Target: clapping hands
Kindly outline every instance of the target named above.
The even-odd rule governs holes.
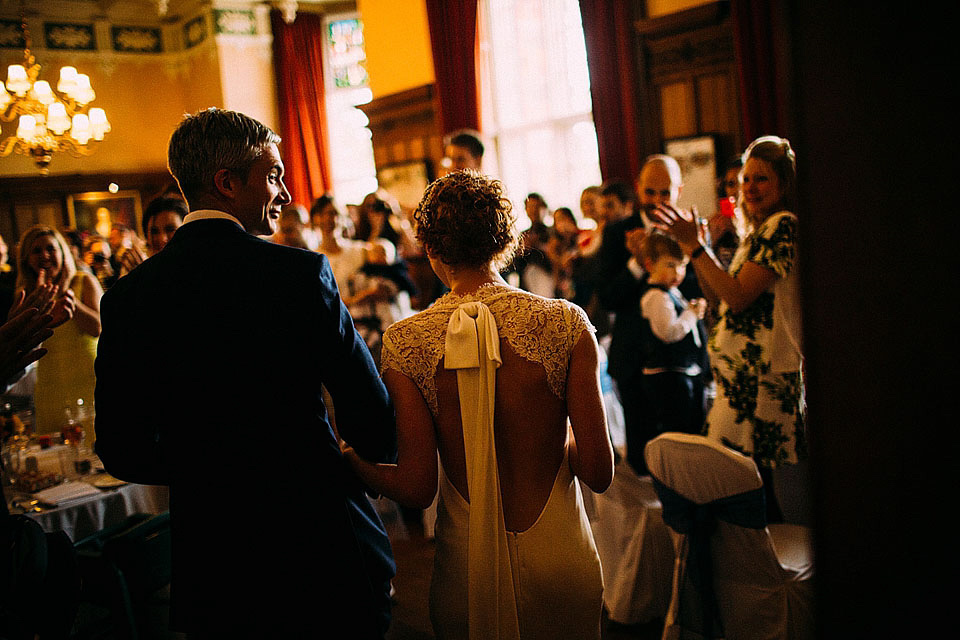
[[[46,354],[46,350],[38,346],[53,334],[52,326],[53,316],[49,313],[41,313],[36,307],[24,306],[24,293],[20,292],[7,322],[0,327],[0,385],[5,387],[14,380],[15,375]]]
[[[649,214],[652,224],[657,228],[672,235],[688,255],[699,244],[705,240],[704,226],[700,223],[696,208],[689,210],[680,209],[667,204],[661,204]]]
[[[63,324],[72,318],[76,307],[76,299],[72,290],[68,289],[63,292],[58,292],[57,286],[47,282],[46,270],[41,269],[38,275],[37,284],[33,291],[26,296],[22,291],[15,300],[7,317],[11,319],[22,311],[32,308],[37,310],[40,315],[49,315],[51,319],[49,327],[54,328]]]

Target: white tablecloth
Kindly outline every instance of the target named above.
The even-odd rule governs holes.
[[[583,491],[585,507],[590,521],[601,562],[604,585],[604,604],[611,620],[625,624],[641,623],[664,618],[670,601],[674,560],[674,548],[669,529],[662,519],[662,508],[654,490],[649,476],[638,477],[623,458],[617,465],[611,486],[602,494],[594,494],[584,487]]]
[[[130,484],[118,488],[103,490],[99,494],[84,498],[66,506],[28,514],[48,532],[63,530],[75,542],[91,534],[113,525],[121,523],[129,516],[136,513],[158,514],[169,509],[169,498],[168,487]]]

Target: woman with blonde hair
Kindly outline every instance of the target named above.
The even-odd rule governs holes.
[[[54,228],[40,225],[31,228],[22,237],[19,245],[18,276],[18,288],[29,295],[41,286],[53,285],[56,296],[74,296],[76,301],[73,318],[57,327],[43,345],[48,354],[37,364],[37,380],[34,388],[36,433],[49,433],[61,430],[65,422],[65,409],[76,409],[80,399],[85,407],[93,407],[95,382],[94,363],[100,329],[100,300],[103,290],[96,278],[87,272],[78,272],[71,252],[63,236]],[[94,437],[91,423],[87,441],[92,444]]]
[[[391,326],[383,336],[382,375],[397,409],[398,464],[368,464],[345,446],[345,454],[368,485],[399,502],[424,509],[440,487],[434,571],[430,594],[431,619],[437,638],[599,638],[602,604],[600,565],[577,478],[594,491],[604,491],[612,480],[613,464],[599,382],[597,344],[585,312],[566,300],[548,299],[508,286],[498,273],[511,259],[518,240],[510,205],[499,182],[469,169],[447,174],[430,185],[414,215],[416,232],[437,275],[451,289],[428,309]]]
[[[751,143],[743,154],[740,201],[747,229],[727,271],[705,244],[701,227],[690,213],[666,206],[660,207],[657,225],[674,234],[689,259],[706,296],[719,300],[719,320],[711,332],[709,351],[718,394],[706,419],[708,436],[755,459],[768,492],[768,514],[773,518],[785,517],[789,522],[802,523],[809,521],[804,493],[798,489],[787,498],[785,489],[803,485],[802,473],[807,456],[798,262],[798,237],[796,156],[788,140],[775,136],[764,136]]]

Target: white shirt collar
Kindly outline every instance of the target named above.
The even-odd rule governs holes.
[[[238,219],[231,215],[221,211],[205,209],[206,210],[197,210],[189,213],[183,220],[184,225],[197,220],[212,219],[225,219],[233,221],[242,228],[244,228],[244,226]]]

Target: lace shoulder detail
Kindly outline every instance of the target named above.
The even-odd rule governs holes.
[[[437,300],[429,309],[393,325],[384,333],[381,357],[381,370],[393,369],[409,377],[418,387],[434,416],[438,413],[435,379],[436,371],[444,352],[446,329],[451,314],[461,304],[474,301],[486,303],[496,321],[499,334],[518,355],[544,367],[551,390],[560,398],[564,398],[568,366],[571,354],[583,331],[596,331],[581,308],[565,300],[549,299],[501,285],[486,285],[471,295],[460,296],[450,293]]]

